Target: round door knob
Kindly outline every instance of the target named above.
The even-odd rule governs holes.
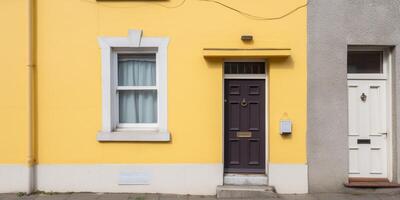
[[[361,94],[360,98],[364,103],[366,101],[367,97],[364,92],[363,94],[362,92],[362,96]]]
[[[246,107],[248,104],[246,101],[245,97],[243,100],[242,98],[241,105],[242,107]]]

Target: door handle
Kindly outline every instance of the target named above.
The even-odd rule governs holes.
[[[379,133],[382,135],[386,135],[386,137],[388,133]]]
[[[243,98],[241,102],[241,106],[244,107],[245,107],[249,104],[247,103],[245,98]]]
[[[366,101],[367,97],[364,92],[363,94],[362,92],[362,96],[361,94],[360,98],[364,103]]]

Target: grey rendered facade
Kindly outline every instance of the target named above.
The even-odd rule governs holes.
[[[393,182],[400,182],[400,155],[397,150],[400,146],[400,85],[396,82],[400,81],[400,71],[396,64],[400,59],[399,45],[400,41],[400,0],[309,0],[308,13],[308,139],[309,192],[339,192],[344,190],[343,183],[347,181],[348,175],[348,131],[347,62],[347,49],[349,45],[370,45],[391,46],[393,58],[392,70],[392,137],[393,162],[392,166]]]

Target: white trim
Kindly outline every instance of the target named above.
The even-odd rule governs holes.
[[[33,168],[25,165],[19,164],[1,164],[0,167],[0,193],[7,193],[28,192],[32,190],[29,188],[29,184],[30,178],[29,173]]]
[[[269,164],[269,185],[275,187],[277,193],[286,194],[304,194],[308,193],[308,166],[305,164]]]
[[[393,181],[393,169],[394,171],[393,162],[393,131],[393,110],[392,112],[393,106],[393,91],[392,93],[393,85],[393,80],[392,76],[393,70],[393,60],[392,51],[388,51],[387,63],[388,73],[388,77],[386,82],[387,86],[387,92],[386,90],[387,98],[387,103],[386,101],[387,109],[387,117],[386,115],[387,121],[387,140],[388,144],[387,145],[388,171],[388,177],[389,181]]]
[[[268,68],[269,66],[266,60],[265,68],[266,67],[265,72],[266,70],[265,79],[265,172],[268,176],[269,172],[269,85]],[[268,180],[269,182],[269,179]]]
[[[266,79],[266,74],[225,74],[224,77],[224,79]]]
[[[159,88],[156,86],[117,86],[116,89],[119,90],[156,90]]]
[[[37,166],[37,190],[47,192],[83,192],[140,193],[160,193],[181,194],[204,195],[215,195],[217,186],[222,184],[223,176],[223,166],[221,163],[187,164],[183,163],[181,164],[41,164]],[[1,179],[10,183],[10,180],[16,180],[11,177],[8,179]]]
[[[116,128],[116,130],[149,130],[158,130],[159,125],[157,124],[159,123],[119,123]]]
[[[170,133],[153,132],[145,131],[139,132],[141,131],[129,132],[124,132],[120,131],[122,132],[99,132],[97,135],[97,141],[103,142],[112,141],[158,141],[163,142],[170,141]]]
[[[169,41],[168,37],[142,37],[142,30],[129,30],[128,37],[99,37],[99,43],[101,48],[102,66],[102,127],[102,132],[112,133],[117,128],[118,120],[117,107],[118,103],[116,100],[114,92],[115,90],[116,73],[112,71],[113,66],[116,66],[116,53],[155,53],[156,55],[157,83],[158,95],[158,132],[168,132],[167,124],[167,49]],[[120,89],[130,89],[127,87],[117,87]],[[152,87],[139,87],[146,89],[152,89]]]

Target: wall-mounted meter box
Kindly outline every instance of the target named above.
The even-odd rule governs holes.
[[[290,120],[281,120],[280,123],[280,134],[283,135],[291,134],[292,132],[292,121]]]

